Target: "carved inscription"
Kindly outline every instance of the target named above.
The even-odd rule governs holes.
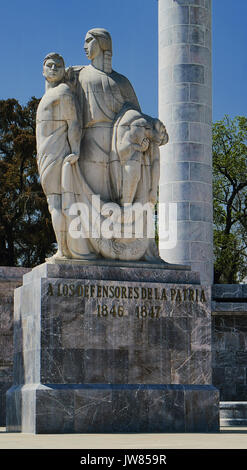
[[[101,316],[105,317],[112,316],[116,318],[117,317],[122,317],[127,314],[126,313],[124,309],[123,305],[118,305],[114,304],[110,306],[109,306],[106,304],[98,304],[97,307],[97,313],[98,317],[102,317]]]
[[[47,293],[49,296],[78,297],[82,297],[88,299],[94,298],[99,299],[114,299],[118,301],[123,299],[144,300],[154,300],[178,302],[182,302],[186,301],[193,302],[206,302],[206,296],[203,288],[168,288],[127,286],[129,287],[124,286],[89,284],[73,284],[59,283],[56,285],[49,283]]]
[[[49,283],[47,292],[48,296],[72,298],[77,297],[87,300],[96,299],[96,311],[92,312],[100,318],[113,318],[118,319],[128,315],[129,306],[128,300],[132,300],[132,309],[134,304],[134,315],[139,319],[159,319],[162,315],[162,306],[166,302],[171,302],[175,304],[188,303],[204,303],[207,301],[204,289],[199,287],[165,287],[126,286],[118,285],[117,283],[107,284],[88,283],[84,284],[80,283],[61,283],[54,284]]]

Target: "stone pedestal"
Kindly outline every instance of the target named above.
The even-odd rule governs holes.
[[[130,263],[109,264],[42,264],[23,277],[23,286],[15,290],[15,327],[14,384],[7,394],[7,431],[39,433],[184,432],[214,432],[218,430],[219,420],[218,391],[211,384],[211,335],[210,288],[199,284],[199,274],[177,266]]]

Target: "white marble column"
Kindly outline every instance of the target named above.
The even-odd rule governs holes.
[[[192,269],[200,272],[202,282],[211,284],[213,280],[212,180],[211,116],[212,104],[211,61],[211,0],[159,0],[159,118],[165,123],[169,136],[169,144],[161,148],[161,170],[159,194],[160,202],[173,202],[177,204],[177,242],[175,247],[169,249],[160,247],[161,257],[168,262],[192,265]]]

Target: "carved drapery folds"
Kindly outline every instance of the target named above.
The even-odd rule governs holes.
[[[99,257],[123,260],[159,260],[159,255],[154,239],[153,207],[156,202],[159,177],[159,147],[169,140],[164,126],[160,121],[142,113],[133,88],[127,78],[112,70],[111,65],[112,46],[110,34],[105,30],[98,28],[88,32],[85,39],[85,51],[91,62],[89,66],[76,66],[65,70],[62,58],[58,54],[50,53],[44,61],[44,73],[46,80],[46,92],[39,105],[37,113],[37,143],[38,165],[42,185],[47,198],[58,245],[58,252],[50,259],[50,263],[57,259],[94,259]]]

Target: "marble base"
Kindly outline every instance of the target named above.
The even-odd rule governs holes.
[[[156,268],[170,270],[174,270],[191,271],[191,266],[187,265],[168,263],[163,260],[158,258],[155,262],[149,261],[135,261],[113,260],[103,258],[85,259],[86,260],[73,258],[74,259],[62,259],[56,258],[50,257],[52,258],[47,258],[46,262],[49,264],[71,265],[92,266],[99,266],[110,267],[110,266],[114,268],[119,267],[124,268],[128,267],[137,268]]]
[[[138,384],[134,385],[106,384],[55,384],[43,385],[39,384],[19,386],[10,389],[7,396],[9,410],[7,424],[8,432],[47,433],[150,433],[175,432],[218,432],[218,392],[213,386],[179,385],[146,385]]]
[[[82,432],[214,432],[218,430],[219,421],[218,410],[219,393],[211,384],[211,293],[209,287],[200,285],[197,274],[187,270],[171,270],[157,267],[121,266],[92,266],[44,263],[23,277],[23,286],[15,290],[14,347],[14,384],[7,394],[7,430],[39,433]]]

